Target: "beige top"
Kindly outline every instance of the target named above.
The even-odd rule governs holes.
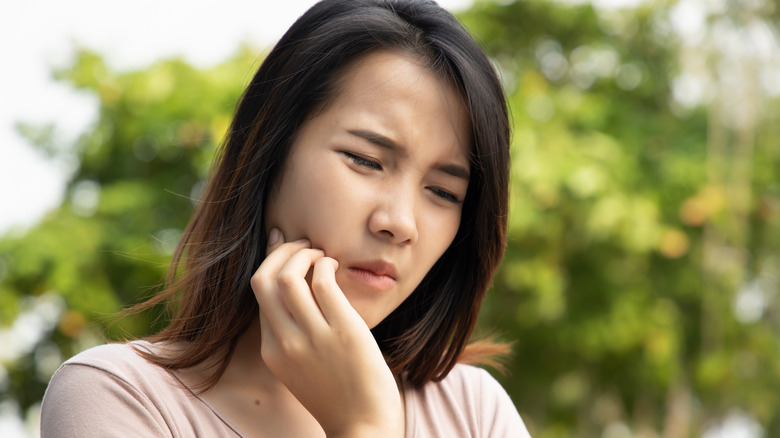
[[[133,436],[156,437],[247,437],[239,428],[204,397],[197,395],[185,385],[176,374],[150,363],[137,354],[130,344],[106,344],[83,352],[64,363],[52,378],[42,402],[41,437],[118,437]],[[444,380],[427,384],[417,390],[405,384],[406,437],[490,437],[515,438],[530,437],[511,400],[500,384],[484,370],[459,363]],[[147,341],[133,341],[136,346],[150,347]]]

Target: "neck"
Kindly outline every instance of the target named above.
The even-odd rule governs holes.
[[[263,360],[261,354],[261,336],[259,319],[255,319],[239,338],[224,375],[220,378],[220,382],[230,386],[234,385],[254,391],[259,390],[277,395],[290,392],[285,385],[270,371]]]
[[[320,425],[277,377],[268,368],[262,358],[260,346],[261,340],[259,320],[256,319],[239,338],[225,371],[215,385],[203,394],[217,409],[228,417],[250,436],[323,436]],[[208,364],[203,364],[188,371],[190,381],[201,381],[209,369]]]

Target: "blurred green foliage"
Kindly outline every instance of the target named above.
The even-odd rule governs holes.
[[[698,105],[682,105],[673,97],[674,81],[682,69],[682,43],[665,23],[675,2],[661,2],[626,10],[606,11],[542,1],[482,2],[460,15],[498,65],[506,85],[514,123],[510,234],[506,258],[482,311],[481,327],[515,341],[515,353],[502,380],[535,437],[599,436],[622,428],[642,437],[696,437],[729,413],[740,412],[761,423],[768,437],[780,435],[780,360],[777,337],[780,309],[774,299],[780,286],[780,127],[780,100],[762,97],[750,123],[727,123],[722,120],[729,102],[714,96]],[[81,51],[71,68],[58,73],[59,79],[100,98],[99,120],[72,148],[81,163],[69,184],[65,203],[24,235],[9,235],[0,240],[0,327],[11,327],[36,306],[57,310],[49,328],[41,318],[43,337],[15,356],[5,353],[2,365],[9,370],[3,394],[26,409],[40,401],[48,377],[60,361],[103,338],[146,335],[160,327],[155,315],[143,315],[108,325],[112,313],[153,293],[166,271],[166,264],[193,207],[238,98],[257,65],[259,52],[245,48],[214,69],[196,70],[180,60],[164,60],[141,72],[114,72],[95,53]],[[27,126],[28,137],[44,149],[50,141],[51,132]]]

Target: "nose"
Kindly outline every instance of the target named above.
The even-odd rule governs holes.
[[[410,244],[416,242],[418,235],[414,197],[411,190],[396,187],[395,190],[389,190],[385,192],[371,213],[368,226],[371,233],[384,239],[388,239],[392,244]]]

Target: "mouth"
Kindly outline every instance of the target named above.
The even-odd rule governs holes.
[[[368,288],[380,291],[385,291],[390,289],[395,285],[397,276],[397,270],[393,264],[379,260],[365,263],[360,263],[349,267],[348,272],[350,277],[358,281]]]

